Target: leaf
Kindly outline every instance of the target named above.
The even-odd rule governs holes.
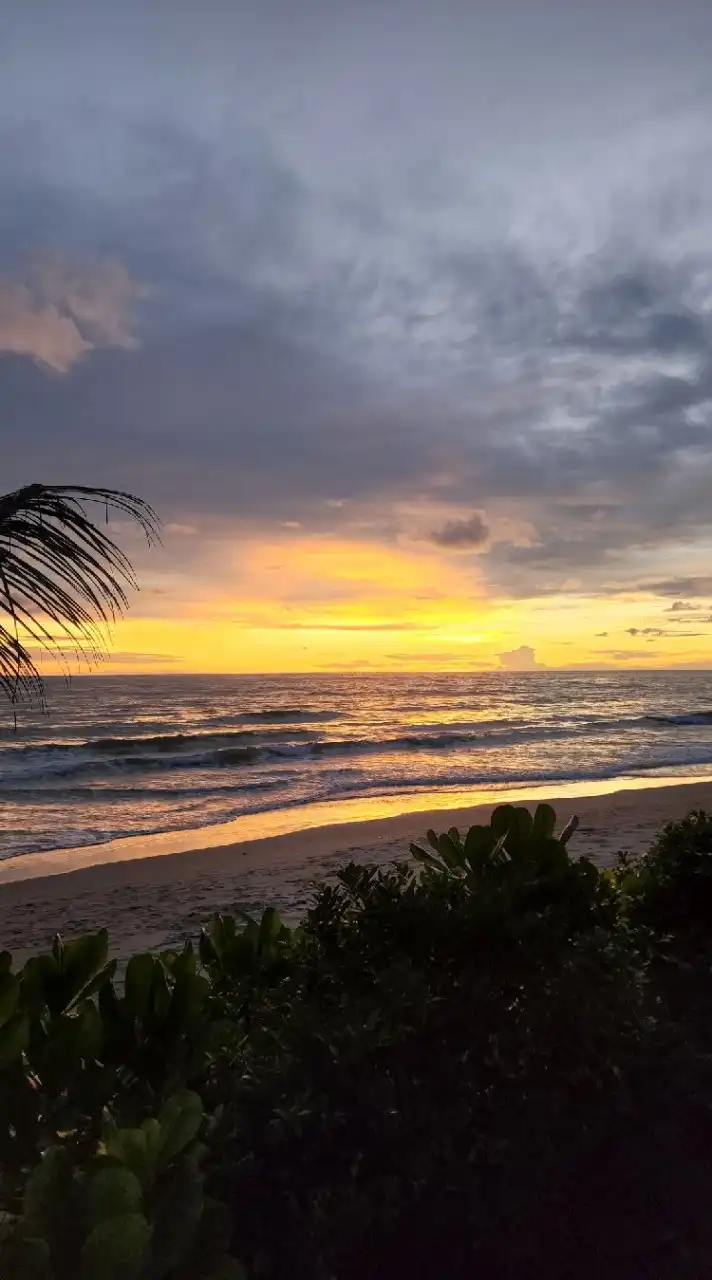
[[[10,973],[12,968],[12,953],[7,950],[2,950],[0,953],[0,977]]]
[[[151,1276],[157,1279],[174,1275],[177,1268],[182,1274],[203,1274],[203,1268],[199,1265],[189,1270],[186,1263],[194,1253],[204,1205],[201,1175],[193,1163],[184,1159],[168,1176],[162,1177],[158,1186],[158,1193],[152,1204],[151,1216],[154,1230],[153,1234],[151,1262],[152,1266]],[[206,1260],[205,1249],[195,1259],[199,1264]]]
[[[77,1033],[77,1047],[79,1051],[79,1056],[90,1062],[94,1062],[101,1057],[101,1053],[104,1043],[104,1024],[101,1014],[92,1000],[83,1000],[74,1016],[78,1024]]]
[[[566,845],[579,826],[579,821],[578,817],[574,815],[569,821],[562,832],[559,838],[561,844]]]
[[[204,1196],[198,1243],[201,1258],[208,1274],[213,1274],[213,1268],[228,1261],[228,1252],[233,1233],[234,1224],[233,1215],[225,1204],[210,1197]]]
[[[248,942],[253,950],[256,950],[259,939],[259,926],[258,922],[248,916],[244,916],[247,922],[240,935],[236,939],[236,941]]]
[[[449,869],[456,869],[462,867],[464,859],[462,851],[457,848],[449,834],[444,834],[439,839],[439,849],[442,857]]]
[[[146,1017],[148,1013],[155,968],[158,963],[152,954],[147,953],[132,956],[127,965],[124,983],[124,1000],[126,1009],[132,1016],[141,1018]]]
[[[83,989],[81,993],[81,997],[84,1001],[98,992],[113,979],[118,965],[117,959],[113,959],[106,964],[92,979]]]
[[[532,816],[528,809],[524,807],[518,807],[514,809],[514,815],[509,834],[514,838],[514,842],[523,850],[530,843],[533,827],[533,821]]]
[[[539,849],[539,857],[542,865],[550,869],[566,867],[570,861],[564,844],[559,840],[555,838],[551,838],[542,842]]]
[[[414,843],[410,843],[410,851],[412,856],[419,862],[442,870],[442,863],[430,853]]]
[[[139,522],[150,544],[159,540],[159,523],[152,509],[135,496],[117,490],[32,484],[0,497],[0,539],[3,545],[0,578],[0,614],[7,614],[13,626],[0,626],[0,688],[14,704],[24,697],[44,702],[43,683],[29,641],[62,659],[61,640],[66,639],[78,657],[90,663],[106,650],[106,627],[128,604],[125,586],[137,586],[130,562],[117,545],[87,516],[83,504],[100,502],[106,510],[110,507]]]
[[[497,840],[492,849],[490,857],[493,863],[500,863],[508,861],[509,857],[506,848],[507,837],[508,833],[504,832]]]
[[[125,1021],[123,1001],[119,1000],[113,983],[109,982],[100,985],[98,992],[98,1005],[102,1018],[107,1029]]]
[[[174,978],[179,979],[187,975],[196,974],[197,962],[192,942],[187,940],[182,951],[169,950],[160,953],[160,958],[165,968]]]
[[[15,1238],[2,1247],[0,1261],[7,1263],[6,1275],[20,1280],[54,1280],[49,1246],[45,1240],[34,1237]]]
[[[199,938],[199,953],[201,961],[206,968],[210,968],[218,959],[218,954],[211,938],[205,928],[202,927]]]
[[[143,1121],[138,1132],[141,1136],[143,1141],[143,1145],[147,1158],[151,1164],[154,1164],[160,1152],[162,1143],[162,1134],[160,1122],[156,1117],[150,1117]]]
[[[243,1267],[235,1260],[227,1257],[219,1263],[216,1269],[212,1270],[207,1280],[247,1280],[247,1274]]]
[[[104,1134],[104,1149],[106,1154],[128,1167],[143,1182],[152,1174],[162,1143],[161,1127],[157,1119],[151,1118],[142,1123],[139,1129],[121,1129],[114,1126],[107,1127]]]
[[[25,1189],[23,1203],[24,1221],[30,1234],[50,1240],[55,1219],[67,1188],[72,1182],[72,1168],[70,1158],[66,1150],[60,1147],[50,1147],[29,1176]]]
[[[37,1012],[46,1007],[53,1007],[55,990],[60,980],[60,972],[54,956],[50,953],[44,953],[27,960],[21,972],[21,1002],[31,1012]]]
[[[225,950],[229,948],[236,936],[236,922],[234,916],[224,916],[216,913],[212,920],[209,932],[216,953],[220,958]]]
[[[168,984],[165,970],[160,961],[155,961],[151,989],[149,1010],[152,1015],[159,1023],[165,1021],[171,1005],[172,994]]]
[[[267,907],[263,913],[259,928],[259,942],[262,947],[271,942],[276,941],[280,934],[282,929],[282,922],[278,912],[274,907]]]
[[[187,973],[178,978],[174,987],[167,1017],[170,1031],[178,1034],[187,1031],[200,1013],[211,990],[211,982],[205,977],[192,973]]]
[[[173,971],[177,974],[189,973],[190,974],[195,974],[197,969],[197,959],[194,947],[191,939],[187,939],[183,949],[176,958]]]
[[[133,1171],[123,1166],[112,1166],[101,1169],[89,1179],[87,1190],[88,1211],[91,1223],[95,1225],[100,1221],[110,1217],[138,1212],[141,1207],[143,1195],[141,1183]]]
[[[85,935],[64,944],[63,974],[65,981],[64,992],[67,1003],[79,996],[90,982],[107,963],[108,956],[109,938],[107,929],[101,929],[97,933]]]
[[[71,1013],[63,1014],[53,1022],[50,1036],[44,1047],[41,1063],[43,1070],[51,1073],[57,1088],[65,1087],[80,1068],[82,1060],[95,1061],[100,1057],[104,1034],[103,1018],[92,1001],[88,1000]]]
[[[440,853],[439,838],[433,829],[428,829],[426,836],[429,843],[436,853]]]
[[[0,975],[0,1028],[6,1024],[15,1012],[17,1006],[20,990],[20,981],[18,977],[9,973]]]
[[[82,1252],[83,1280],[138,1280],[146,1264],[151,1238],[151,1226],[142,1214],[134,1212],[120,1215],[105,1220],[96,1225],[86,1239]]]
[[[196,1138],[204,1119],[203,1101],[195,1092],[183,1090],[171,1097],[162,1110],[159,1118],[161,1131],[160,1159],[162,1164],[168,1164]]]
[[[488,859],[491,853],[494,842],[492,830],[489,826],[474,825],[467,832],[464,849],[466,859],[474,869],[479,869]]]
[[[554,808],[550,805],[542,803],[537,805],[534,816],[533,829],[533,835],[536,840],[552,838],[554,835],[556,823],[556,814]]]
[[[497,807],[494,811],[491,817],[490,822],[491,829],[497,839],[507,835],[516,819],[516,811],[513,805],[506,804]]]
[[[16,1062],[27,1049],[29,1045],[30,1035],[29,1019],[24,1011],[17,1011],[0,1030],[0,1070],[4,1069]]]

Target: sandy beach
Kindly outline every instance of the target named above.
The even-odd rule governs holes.
[[[184,852],[101,863],[65,873],[0,883],[0,947],[16,952],[17,960],[49,944],[57,930],[66,936],[106,925],[110,928],[113,952],[119,956],[181,942],[198,931],[213,912],[238,908],[253,911],[272,903],[291,921],[297,921],[309,902],[313,882],[333,874],[338,866],[350,860],[383,864],[408,857],[409,841],[421,838],[430,825],[441,831],[454,824],[462,828],[487,818],[495,805],[487,804],[455,809],[410,813],[368,821],[345,823],[214,847],[195,848]],[[581,823],[571,850],[594,859],[601,865],[610,865],[620,849],[636,854],[645,851],[657,831],[669,820],[681,817],[691,809],[712,808],[712,781],[654,788],[620,790],[606,794],[552,798],[562,823],[575,812]],[[545,797],[538,795],[529,806]]]

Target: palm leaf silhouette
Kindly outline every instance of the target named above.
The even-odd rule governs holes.
[[[110,508],[138,522],[151,545],[160,540],[160,521],[150,506],[134,495],[117,490],[79,486],[51,486],[34,484],[0,497],[0,690],[14,703],[33,696],[44,706],[44,684],[28,645],[38,645],[66,664],[65,646],[91,665],[106,654],[109,626],[128,605],[126,590],[138,586],[131,563],[117,545],[87,514],[85,504],[101,504],[107,520]]]

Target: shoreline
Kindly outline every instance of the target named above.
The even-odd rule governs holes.
[[[179,944],[188,936],[194,937],[213,912],[237,910],[260,911],[267,903],[276,906],[290,923],[298,921],[309,903],[313,881],[332,875],[338,866],[350,860],[383,864],[409,857],[409,841],[421,839],[430,825],[440,830],[486,820],[497,805],[508,801],[533,805],[548,799],[557,809],[559,828],[576,812],[580,823],[571,850],[609,866],[618,852],[643,853],[664,823],[699,808],[712,809],[712,779],[653,784],[645,778],[622,787],[611,782],[607,790],[576,787],[501,792],[465,805],[451,805],[311,827],[229,843],[203,843],[178,851],[132,855],[26,876],[7,877],[0,885],[0,947],[14,951],[18,961],[48,945],[56,931],[69,936],[108,925],[113,953],[121,958],[134,951]],[[179,834],[202,837],[209,829]],[[26,855],[30,863],[44,855]]]
[[[0,892],[5,884],[57,877],[108,864],[140,861],[252,844],[283,836],[299,836],[310,832],[394,821],[402,817],[425,821],[430,815],[450,815],[449,825],[457,824],[457,815],[505,803],[567,802],[617,794],[622,791],[653,791],[712,784],[712,771],[706,775],[630,776],[551,783],[521,784],[509,787],[427,791],[319,802],[243,815],[224,823],[120,837],[94,844],[18,854],[0,861]]]

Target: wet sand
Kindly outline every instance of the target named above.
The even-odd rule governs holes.
[[[240,909],[254,912],[271,903],[291,922],[297,922],[309,903],[313,882],[333,875],[337,867],[351,860],[382,864],[409,857],[409,841],[421,839],[430,825],[441,831],[455,824],[464,830],[475,821],[485,821],[495,806],[491,803],[447,810],[441,809],[321,827],[224,845],[102,863],[67,872],[0,883],[0,947],[14,951],[18,960],[48,945],[57,931],[67,936],[108,925],[114,953],[120,956],[182,942],[188,936],[194,936],[213,912]],[[620,850],[642,854],[665,822],[682,816],[692,809],[712,808],[712,781],[553,799],[561,827],[574,812],[581,822],[571,846],[572,853],[585,854],[604,866],[612,863]],[[544,795],[525,801],[532,808]]]

